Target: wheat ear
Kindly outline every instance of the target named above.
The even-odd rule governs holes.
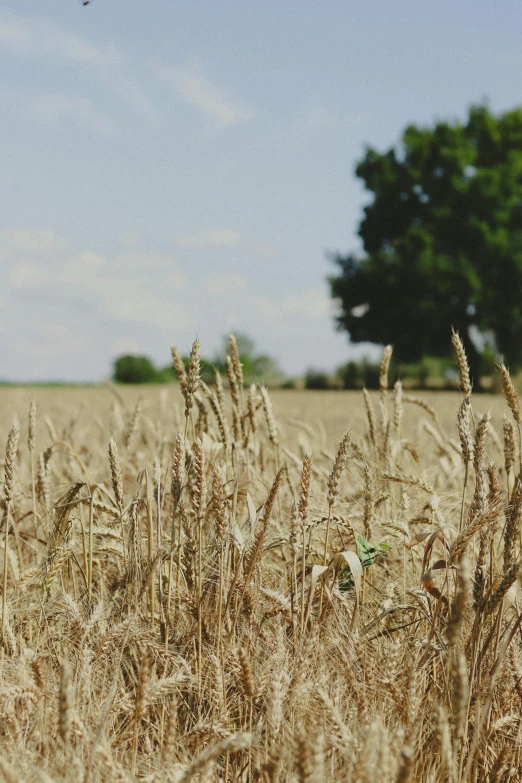
[[[36,427],[36,404],[34,400],[31,400],[29,408],[28,429],[28,446],[30,454],[31,472],[32,503],[33,511],[33,518],[35,529],[35,533],[37,533],[36,495],[35,468],[35,453],[36,437],[35,433]]]
[[[514,419],[517,425],[519,438],[519,449],[520,469],[522,472],[522,418],[519,399],[513,384],[509,373],[503,362],[499,365],[499,369],[503,390],[503,392]]]
[[[348,449],[351,439],[351,433],[347,433],[339,444],[334,464],[327,483],[328,489],[327,499],[328,505],[328,513],[323,556],[323,565],[326,565],[329,539],[329,531],[332,513],[335,501],[340,491],[339,485],[341,476],[346,464],[348,453]]]
[[[302,560],[301,577],[302,581],[301,602],[301,633],[304,633],[305,604],[305,579],[306,557],[306,522],[308,514],[308,505],[311,477],[311,455],[308,454],[304,457],[301,476],[300,493],[297,510],[301,529],[302,547]]]
[[[17,421],[11,429],[8,436],[6,448],[4,483],[5,504],[6,510],[4,544],[4,565],[3,584],[2,607],[2,637],[4,636],[6,620],[7,604],[8,557],[8,542],[10,522],[10,515],[15,483],[16,459],[18,448],[20,429],[20,425]]]
[[[462,393],[466,396],[470,395],[472,390],[471,386],[469,364],[462,340],[459,334],[452,327],[452,336],[451,338],[456,357],[457,366],[459,374],[459,383]]]

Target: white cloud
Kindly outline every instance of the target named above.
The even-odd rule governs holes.
[[[249,112],[230,97],[225,90],[209,81],[193,67],[182,69],[164,67],[159,69],[158,76],[171,85],[179,99],[200,109],[215,122],[218,126],[225,127],[246,121],[249,117]]]
[[[155,326],[170,331],[187,327],[191,322],[191,318],[186,307],[154,292],[144,290],[144,280],[126,280],[104,277],[97,285],[91,286],[91,291],[103,301],[105,311],[120,320],[137,322],[151,326]]]
[[[236,274],[230,274],[226,275],[216,275],[203,279],[202,283],[204,288],[210,293],[218,295],[235,293],[246,288],[246,280],[242,275]]]
[[[169,286],[174,290],[181,290],[185,287],[186,281],[185,275],[180,271],[175,271],[168,276],[167,281]]]
[[[53,353],[58,354],[68,354],[77,351],[85,352],[85,350],[94,350],[94,346],[92,338],[90,334],[79,330],[73,332],[68,324],[57,322],[47,325],[44,332],[47,339],[53,346]]]
[[[11,270],[9,277],[9,281],[12,286],[17,289],[21,289],[45,285],[49,282],[49,272],[44,266],[31,263],[18,262]]]
[[[45,368],[45,362],[50,362],[55,358],[78,352],[83,352],[87,350],[94,350],[93,342],[89,334],[81,331],[72,331],[69,325],[52,322],[41,325],[39,330],[31,335],[30,339],[15,337],[13,344],[13,351],[30,358],[40,360],[40,367]],[[42,354],[44,355],[44,363],[41,362]]]
[[[20,253],[36,255],[47,257],[53,253],[63,250],[66,244],[64,238],[49,229],[5,229],[0,231],[0,259],[5,259],[14,256],[15,254],[19,257]]]
[[[137,81],[122,73],[112,71],[104,73],[104,78],[129,106],[138,114],[147,120],[154,122],[158,119],[159,114],[157,108],[150,99],[145,89],[140,86]]]
[[[277,300],[267,297],[252,297],[250,301],[250,305],[253,311],[255,311],[262,319],[266,323],[275,324],[281,320],[281,310]]]
[[[104,259],[112,276],[127,276],[131,273],[142,277],[149,272],[153,272],[155,279],[162,279],[165,283],[166,287],[175,290],[182,290],[186,284],[186,278],[176,258],[169,254],[159,254],[133,251],[116,258]]]
[[[81,286],[82,296],[89,296],[102,305],[104,311],[119,320],[136,322],[169,330],[185,328],[192,323],[192,318],[187,307],[182,303],[173,301],[169,293],[174,289],[180,290],[184,284],[184,277],[179,270],[170,274],[166,285],[159,283],[159,279],[155,277],[153,284],[146,271],[151,261],[153,266],[156,256],[130,256],[139,274],[131,277],[126,270],[121,268],[119,260],[108,259],[96,252],[88,252],[79,255],[64,265],[54,278],[55,282],[66,289]]]
[[[173,299],[173,293],[182,290],[186,284],[185,276],[177,263],[169,256],[136,253],[113,259],[95,251],[88,251],[67,259],[53,259],[52,265],[47,258],[48,250],[62,245],[52,232],[35,232],[21,230],[10,232],[3,232],[7,247],[16,247],[10,253],[10,265],[7,276],[8,286],[13,290],[34,289],[52,285],[54,299],[70,301],[71,297],[95,304],[105,313],[120,321],[126,321],[158,327],[170,331],[184,328],[192,324],[192,317],[188,308],[184,303]],[[36,255],[34,260],[23,260],[23,251],[30,251]],[[42,254],[38,256],[38,250],[42,248]]]
[[[276,259],[277,257],[281,255],[281,251],[277,248],[275,246],[259,242],[249,243],[243,243],[243,250],[248,254],[252,256],[256,256],[264,260],[268,261]]]
[[[119,48],[111,44],[100,47],[95,46],[85,39],[56,26],[37,19],[0,14],[0,47],[11,49],[18,54],[29,57],[43,56],[63,59],[81,65],[86,65],[102,68],[112,67],[121,64],[125,61],[125,57]]]
[[[129,229],[121,233],[118,239],[119,244],[123,247],[132,249],[137,247],[139,243],[139,236],[137,232],[133,229]]]
[[[281,308],[284,313],[291,314],[300,314],[312,319],[320,318],[330,314],[332,305],[331,300],[322,289],[313,289],[299,295],[291,295],[283,299],[281,303]]]
[[[0,18],[0,43],[4,48],[8,47],[22,53],[28,53],[34,41],[34,34],[21,24],[14,21],[9,21],[5,18]]]
[[[325,318],[332,313],[332,302],[322,289],[312,289],[301,294],[293,294],[282,298],[272,297],[252,297],[251,302],[258,314],[271,323],[277,323],[283,321],[289,316],[299,315],[312,320]]]
[[[26,89],[10,88],[0,90],[0,99],[4,112],[9,111],[16,116],[22,111],[26,116],[26,124],[32,124],[36,122],[52,128],[65,124],[72,124],[81,128],[85,128],[105,137],[113,137],[116,132],[117,125],[106,112],[99,110],[91,100],[78,95],[55,91],[32,92]]]
[[[93,130],[101,135],[110,136],[115,134],[115,126],[109,117],[102,112],[98,111],[90,100],[76,96],[57,92],[20,96],[26,100],[28,107],[42,123],[53,126],[57,126],[65,121],[70,121],[79,126]]]
[[[225,247],[230,247],[237,246],[241,240],[241,235],[236,231],[228,229],[216,229],[214,230],[204,230],[193,233],[178,233],[174,238],[174,244],[179,247],[186,248]]]
[[[125,53],[118,47],[111,43],[100,46],[96,46],[86,39],[55,25],[47,23],[40,19],[4,14],[0,13],[0,49],[8,49],[18,55],[32,59],[60,60],[82,69],[88,68],[120,95],[120,97],[138,113],[149,120],[156,120],[157,111],[146,92],[130,73],[131,63]],[[86,106],[76,106],[75,115],[87,112]],[[93,109],[89,110],[92,122]]]
[[[125,275],[139,269],[143,262],[143,258],[141,254],[135,252],[131,252],[122,256],[110,259],[110,269],[113,274],[123,274]],[[148,260],[149,267],[151,265],[149,258]]]
[[[75,286],[81,280],[82,289],[87,290],[92,282],[99,279],[98,271],[105,265],[105,258],[101,254],[90,251],[81,254],[63,264],[54,274],[54,281],[56,285],[69,286]]]
[[[2,320],[0,326],[14,335],[9,350],[3,358],[4,373],[7,377],[29,379],[63,377],[80,380],[105,374],[108,357],[127,352],[150,352],[150,335],[160,331],[164,336],[166,346],[186,330],[195,330],[196,309],[192,308],[187,293],[178,294],[186,285],[184,273],[171,255],[134,252],[114,257],[92,250],[74,255],[63,252],[64,242],[50,231],[34,231],[20,229],[1,232],[2,248],[10,253],[0,264],[4,273],[5,303],[0,301]],[[61,252],[49,254],[49,250],[59,247]]]

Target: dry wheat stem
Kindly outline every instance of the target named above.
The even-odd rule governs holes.
[[[306,560],[306,548],[305,529],[308,513],[308,506],[311,476],[311,455],[307,454],[304,459],[301,476],[300,493],[297,509],[301,532],[302,559],[301,566],[301,578],[302,582],[301,601],[301,633],[304,633],[305,605],[305,582]]]
[[[34,400],[31,400],[29,410],[28,433],[28,446],[30,454],[31,479],[32,501],[32,505],[35,535],[38,535],[38,524],[36,506],[36,494],[35,471],[35,463],[34,459],[36,440],[36,436],[35,432],[36,428],[36,404]]]
[[[4,637],[6,624],[7,602],[8,562],[8,551],[10,520],[11,507],[13,498],[15,483],[16,460],[20,433],[20,425],[17,421],[12,427],[8,436],[6,448],[4,475],[5,515],[4,554],[3,569],[4,567],[3,582],[2,607],[2,637]]]
[[[172,476],[171,485],[172,506],[171,527],[171,550],[169,562],[169,570],[167,594],[167,623],[170,623],[170,616],[174,558],[174,553],[177,552],[176,579],[176,594],[178,596],[181,572],[181,565],[182,527],[181,516],[178,512],[184,481],[184,473],[185,443],[182,435],[178,432],[176,435],[171,471]]]

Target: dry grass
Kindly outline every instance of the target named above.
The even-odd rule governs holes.
[[[388,351],[384,357],[378,394],[267,392],[243,389],[233,340],[226,389],[198,384],[199,344],[194,346],[190,367],[183,369],[174,350],[183,385],[159,389],[2,390],[0,427],[6,447],[0,539],[3,594],[0,673],[0,781],[277,781],[365,783],[521,781],[522,620],[519,592],[522,491],[518,396],[502,367],[507,400],[471,396],[471,408],[458,393],[415,398],[387,388]],[[454,338],[464,391],[466,359]],[[20,416],[21,429],[13,428],[13,416]]]

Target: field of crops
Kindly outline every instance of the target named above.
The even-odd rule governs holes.
[[[174,355],[181,383],[163,387],[0,389],[0,434],[6,444],[0,541],[1,628],[0,727],[0,779],[7,781],[224,781],[383,783],[521,781],[522,619],[519,590],[522,497],[519,402],[505,370],[502,378],[506,397],[469,394],[465,356],[455,338],[462,392],[413,396],[387,385],[388,352],[383,359],[380,392],[298,392],[243,388],[240,365],[232,343],[228,377],[209,388],[199,382],[196,342],[188,368]]]

